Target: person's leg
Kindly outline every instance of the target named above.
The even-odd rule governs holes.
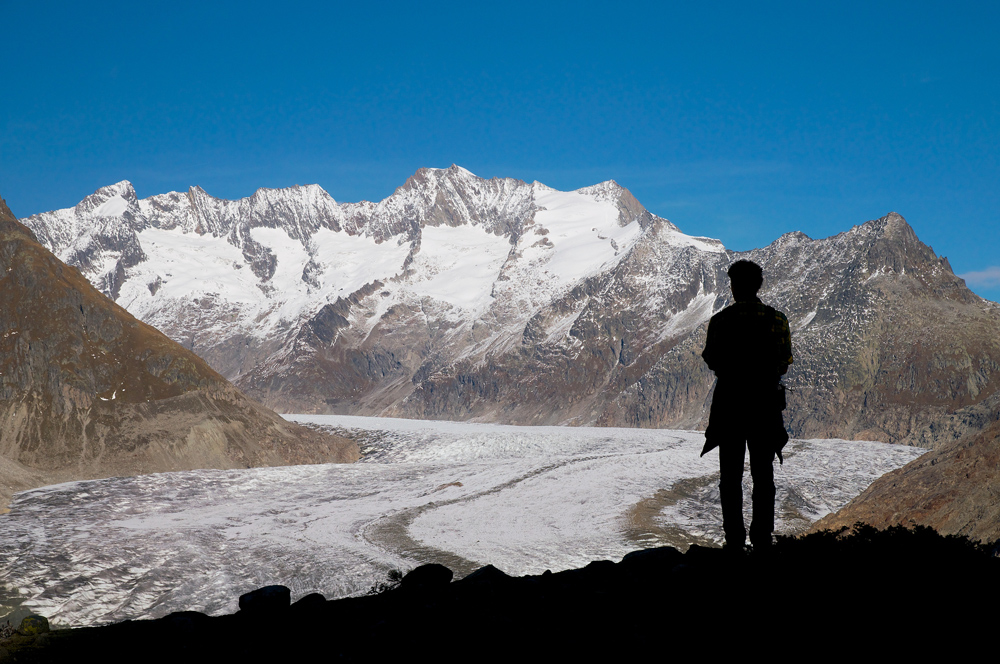
[[[749,440],[748,444],[753,485],[752,501],[753,505],[753,514],[750,530],[750,540],[755,549],[770,546],[774,528],[775,490],[773,468],[774,450],[770,441],[759,441]]]
[[[719,446],[720,470],[720,499],[723,515],[723,526],[727,544],[742,549],[746,539],[746,530],[742,511],[743,501],[742,483],[746,446],[744,439],[723,441]]]

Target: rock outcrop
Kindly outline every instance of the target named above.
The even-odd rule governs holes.
[[[17,221],[5,204],[0,204],[0,496],[8,498],[13,491],[56,481],[200,468],[225,468],[357,460],[357,445],[343,438],[321,434],[289,422],[245,396],[196,355],[134,317],[95,289],[76,268],[66,265],[39,244],[33,232]]]

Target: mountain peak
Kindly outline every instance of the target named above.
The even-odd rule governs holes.
[[[4,199],[0,196],[0,233],[7,233],[20,234],[33,241],[37,241],[37,237],[32,230],[27,227],[17,220],[7,205]]]
[[[112,217],[119,217],[132,206],[137,213],[138,199],[132,183],[126,179],[114,184],[100,188],[92,194],[83,199],[75,208],[79,215],[88,215]]]
[[[576,190],[581,193],[596,195],[616,195],[623,191],[628,191],[612,179],[605,181]]]
[[[449,168],[437,168],[421,167],[398,188],[396,192],[425,188],[429,186],[439,185],[443,182],[481,182],[486,181],[468,170],[453,163]]]
[[[895,272],[905,272],[927,264],[938,264],[939,260],[932,248],[920,241],[915,232],[902,216],[895,212],[891,212],[883,217],[866,223],[861,226],[870,228],[872,238],[869,253],[870,264],[874,266],[885,267]]]
[[[451,166],[444,170],[455,174],[474,177],[478,177],[469,170],[457,165],[453,163]]]
[[[612,202],[618,207],[620,225],[625,226],[634,221],[638,220],[642,228],[647,228],[653,217],[628,189],[622,186],[614,180],[611,179],[600,183],[579,189],[577,193],[593,196],[595,200]],[[673,230],[678,230],[674,225],[667,222]]]
[[[911,237],[916,239],[916,235],[912,228],[906,221],[904,217],[898,213],[893,211],[883,217],[868,223],[872,223],[880,229],[882,233],[892,236],[901,237],[899,236]]]
[[[0,221],[16,221],[16,218],[11,211],[2,197],[0,197]]]

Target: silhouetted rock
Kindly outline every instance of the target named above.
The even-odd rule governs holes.
[[[304,596],[291,605],[292,609],[306,611],[317,606],[324,604],[327,600],[321,593],[311,593]]]
[[[444,587],[452,581],[453,572],[442,564],[431,563],[417,567],[402,577],[399,588],[409,592],[428,590]]]
[[[680,563],[683,557],[679,551],[672,547],[659,547],[648,549],[644,549],[631,552],[622,559],[622,565],[632,569],[633,574],[646,574],[669,569]]]
[[[263,587],[240,596],[238,604],[241,611],[250,614],[263,614],[277,612],[289,608],[290,604],[290,589],[282,585],[271,585]]]
[[[22,635],[27,636],[33,636],[43,634],[50,631],[50,627],[47,619],[43,616],[33,614],[23,618],[17,631]]]
[[[174,632],[183,637],[189,637],[203,629],[207,626],[210,617],[203,613],[195,611],[178,611],[170,614],[161,619],[165,624],[165,630]]]
[[[467,585],[488,585],[507,582],[511,577],[502,571],[492,565],[487,565],[474,571],[458,582]]]

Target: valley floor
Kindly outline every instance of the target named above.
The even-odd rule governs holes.
[[[264,585],[281,584],[291,588],[293,600],[316,591],[332,599],[360,593],[385,580],[391,569],[408,570],[428,561],[444,564],[460,577],[488,563],[513,576],[582,567],[592,560],[619,559],[631,550],[668,545],[684,550],[692,544],[710,545],[722,541],[715,452],[700,459],[702,433],[649,429],[527,427],[338,416],[287,416],[296,422],[345,433],[359,440],[365,457],[359,463],[220,471],[206,470],[60,484],[16,494],[9,514],[0,517],[0,577],[7,586],[8,606],[19,604],[49,618],[56,625],[94,625],[125,619],[160,617],[183,609],[216,615],[235,612],[238,595]],[[779,508],[778,533],[795,533],[849,501],[877,477],[919,456],[924,450],[861,441],[807,440],[789,442],[784,466],[775,466]]]

